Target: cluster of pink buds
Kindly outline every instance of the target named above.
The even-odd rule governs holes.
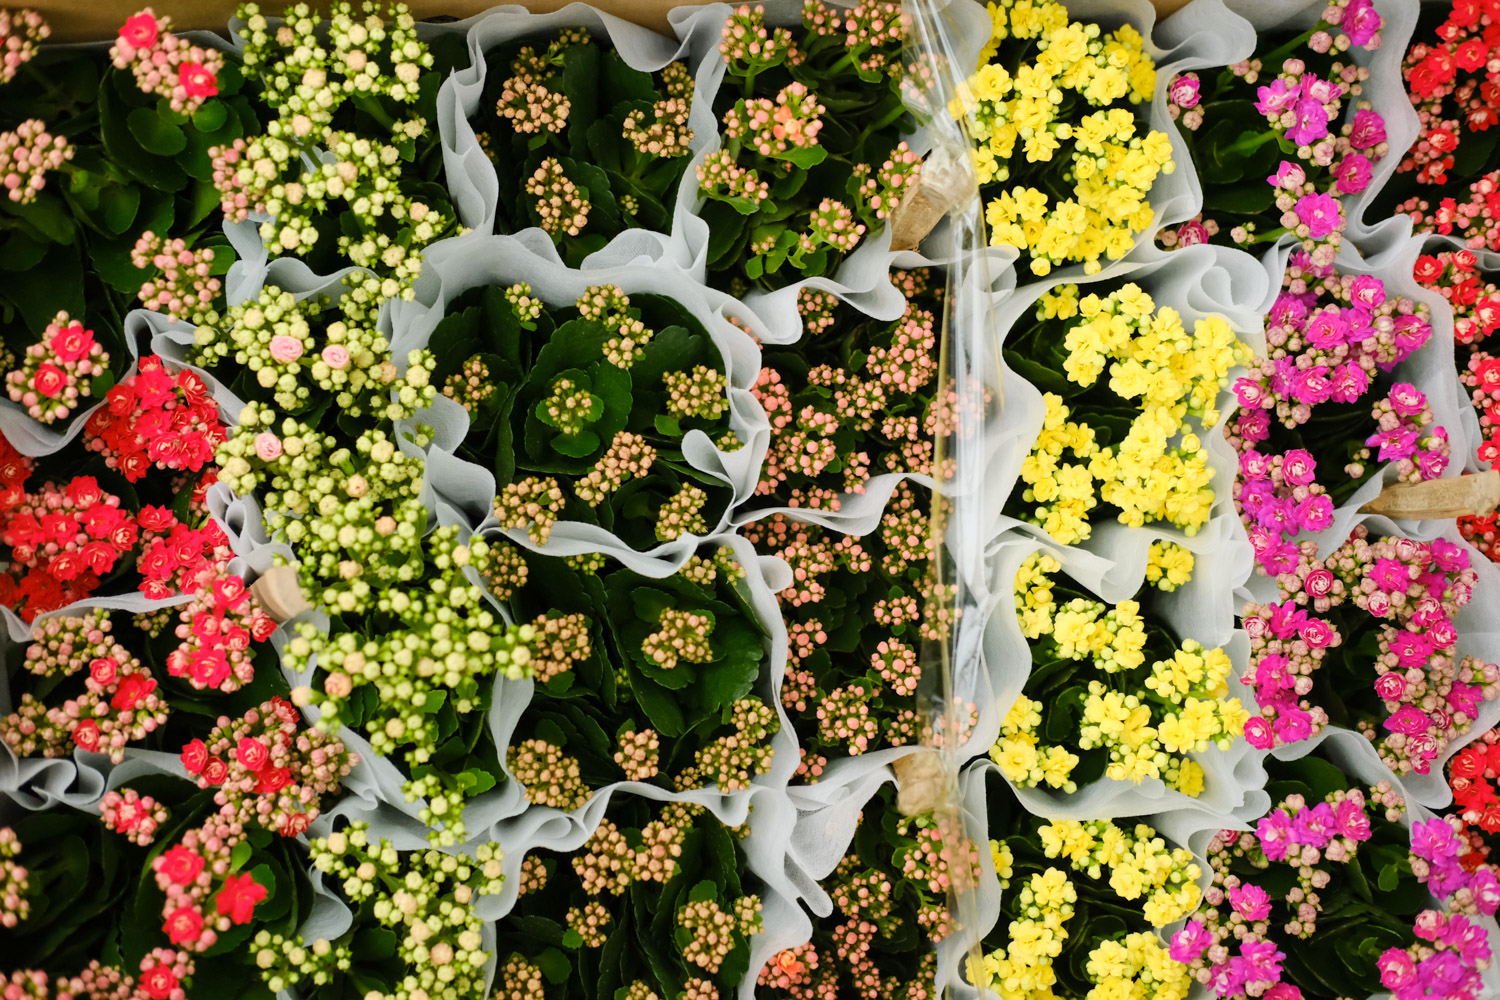
[[[20,68],[37,54],[40,43],[48,37],[51,30],[39,13],[33,10],[23,9],[19,10],[0,10],[0,84],[5,84],[14,79]]]
[[[140,846],[147,846],[153,841],[156,831],[169,817],[168,809],[149,796],[142,796],[132,788],[125,788],[123,792],[114,790],[107,791],[100,802],[100,816],[103,823],[114,832],[122,834],[130,841]]]
[[[683,951],[683,958],[711,974],[717,973],[736,943],[736,937],[757,934],[762,930],[761,901],[757,896],[746,896],[734,900],[729,910],[721,909],[715,899],[691,901],[678,909],[676,924],[687,930],[691,936]]]
[[[752,76],[766,69],[785,63],[795,65],[801,61],[790,32],[787,28],[767,28],[764,23],[764,7],[758,4],[753,7],[744,4],[735,9],[726,20],[718,50],[733,73]]]
[[[512,775],[524,788],[527,800],[533,804],[571,811],[585,804],[591,796],[591,789],[583,782],[579,760],[564,754],[560,748],[541,739],[530,739],[510,748],[506,763]]]
[[[1500,250],[1500,171],[1493,171],[1483,175],[1469,185],[1463,201],[1453,197],[1443,197],[1434,207],[1426,198],[1414,197],[1397,206],[1397,211],[1410,215],[1417,231],[1457,237],[1470,249]]]
[[[684,770],[675,781],[676,787],[681,790],[713,785],[725,793],[748,789],[753,779],[769,771],[775,752],[769,744],[771,735],[779,730],[779,722],[771,708],[756,698],[743,698],[734,702],[730,709],[729,724],[734,727],[734,732],[710,742],[699,751],[692,766]]]
[[[7,389],[11,400],[22,405],[30,416],[44,423],[53,423],[67,418],[79,404],[80,400],[92,394],[91,380],[107,372],[109,356],[90,330],[60,311],[45,330],[41,342],[28,346],[19,368],[6,374]]]
[[[28,917],[31,903],[25,898],[29,887],[26,869],[14,860],[19,854],[22,846],[13,829],[9,827],[0,827],[0,927],[12,928]]]
[[[575,482],[573,488],[578,497],[592,507],[596,507],[628,480],[644,476],[654,462],[657,452],[639,435],[626,431],[619,431],[608,449],[586,476]]]
[[[31,119],[19,124],[14,131],[0,132],[0,184],[4,185],[7,197],[14,203],[25,204],[32,202],[45,185],[47,172],[57,170],[74,156],[74,147],[63,137],[50,134],[41,120]]]
[[[0,1000],[187,1000],[186,988],[195,970],[195,964],[186,952],[165,948],[154,948],[141,959],[138,978],[114,966],[105,966],[95,959],[77,976],[58,978],[50,983],[47,973],[37,970],[20,969],[7,976],[0,974]]]
[[[194,45],[169,31],[170,17],[157,17],[149,7],[127,19],[110,51],[111,60],[116,68],[131,70],[141,92],[167,98],[173,111],[184,114],[194,113],[206,100],[218,94],[217,75],[224,67],[223,53]]]
[[[631,142],[637,151],[655,158],[674,158],[688,155],[694,133],[688,126],[690,98],[673,96],[655,103],[647,119],[648,111],[634,111],[627,115],[622,126],[622,136]]]
[[[182,238],[164,239],[147,229],[138,239],[131,253],[132,264],[138,269],[151,271],[153,277],[144,282],[139,292],[139,299],[145,308],[165,314],[169,318],[201,325],[212,318],[212,304],[222,288],[219,279],[210,275],[215,255],[214,249],[190,250]]]
[[[841,202],[830,198],[824,198],[808,220],[808,231],[800,235],[799,247],[803,253],[812,253],[824,244],[846,254],[854,249],[866,231],[865,225],[855,221],[853,210]]]
[[[920,173],[922,157],[902,141],[871,177],[871,166],[864,163],[855,166],[855,176],[861,180],[856,196],[875,211],[877,219],[890,219],[909,191],[913,189]]]
[[[761,204],[769,198],[769,184],[761,179],[753,168],[738,166],[733,155],[729,150],[720,149],[708,154],[696,168],[697,179],[705,192],[711,196],[726,200],[743,199],[753,206]]]
[[[550,235],[557,237],[564,235],[577,236],[588,222],[590,205],[577,187],[564,173],[560,162],[554,157],[545,158],[524,185],[526,192],[538,200],[533,205],[540,219],[541,228]]]
[[[812,147],[818,144],[817,136],[823,125],[820,116],[827,110],[804,84],[794,81],[780,91],[774,101],[768,98],[739,100],[723,117],[725,138],[742,142],[761,156],[779,159],[790,150]]]

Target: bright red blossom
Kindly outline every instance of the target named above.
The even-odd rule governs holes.
[[[254,907],[266,898],[267,889],[258,883],[249,875],[231,875],[226,878],[224,885],[215,898],[216,912],[221,916],[229,916],[233,924],[243,924],[248,922],[253,915]]]

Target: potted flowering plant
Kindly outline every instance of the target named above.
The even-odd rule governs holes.
[[[1089,538],[1093,523],[1114,514],[1121,523],[1137,526],[1166,521],[1192,537],[1207,521],[1214,500],[1208,454],[1201,437],[1219,424],[1218,396],[1228,382],[1229,368],[1243,361],[1248,353],[1223,318],[1212,316],[1197,320],[1190,335],[1174,309],[1157,307],[1151,296],[1134,282],[1083,293],[1078,285],[1061,285],[1039,298],[1034,324],[1006,339],[1005,362],[1044,391],[1046,410],[1042,430],[1019,474],[1024,490],[1007,505],[1007,511],[1043,527],[1058,543],[1069,544]]]
[[[676,574],[654,579],[615,565],[605,554],[561,558],[530,554],[493,587],[518,622],[530,622],[537,634],[532,646],[533,694],[507,749],[507,765],[532,803],[572,810],[584,804],[597,789],[621,780],[645,782],[680,791],[713,786],[723,793],[743,790],[770,770],[776,752],[770,737],[780,729],[780,719],[762,698],[768,645],[746,590],[746,573],[733,549],[705,544]]]
[[[1187,970],[1170,960],[1158,931],[1198,908],[1200,870],[1189,851],[1171,845],[1145,822],[1049,820],[1026,813],[998,773],[990,770],[985,781],[988,829],[1004,835],[989,840],[990,853],[1003,894],[1000,918],[982,940],[982,959],[968,963],[968,980],[1009,1000],[1060,986],[1076,996],[1095,991],[1155,990],[1147,995],[1184,996],[1190,983]]]
[[[0,29],[13,56],[0,73],[0,141],[9,181],[0,205],[0,299],[5,305],[3,361],[9,398],[42,424],[65,424],[81,406],[97,401],[128,370],[133,352],[127,348],[123,316],[138,304],[154,309],[178,305],[184,291],[197,301],[196,291],[213,286],[234,260],[216,226],[210,149],[258,127],[253,86],[246,87],[238,65],[216,48],[206,48],[170,30],[170,20],[147,11],[129,17],[110,49],[38,47],[50,30],[34,11],[5,12]]]
[[[1426,344],[1433,333],[1427,306],[1388,290],[1382,278],[1343,272],[1337,265],[1319,266],[1305,251],[1294,251],[1282,280],[1283,289],[1267,314],[1267,356],[1253,359],[1250,373],[1233,384],[1241,407],[1225,431],[1240,458],[1234,496],[1261,568],[1270,575],[1284,572],[1296,559],[1298,532],[1318,532],[1330,526],[1334,510],[1385,463],[1395,461],[1399,480],[1413,482],[1440,478],[1450,462],[1448,430],[1435,422],[1426,393],[1398,377],[1398,366]]]
[[[707,265],[711,284],[738,294],[756,287],[774,290],[806,277],[832,274],[845,256],[881,231],[915,181],[922,159],[901,138],[914,124],[901,95],[903,22],[899,6],[877,0],[865,0],[847,12],[820,2],[804,4],[800,27],[771,27],[765,23],[763,7],[742,5],[727,17],[719,50],[726,68],[712,108],[721,125],[720,144],[700,159],[695,170],[703,200],[699,213],[708,224]]]
[[[1388,780],[1366,786],[1318,755],[1284,763],[1269,758],[1267,789],[1274,806],[1249,831],[1223,830],[1210,839],[1206,854],[1213,881],[1204,894],[1206,906],[1173,936],[1170,953],[1216,996],[1334,997],[1389,991],[1398,996],[1418,989],[1448,996],[1474,995],[1491,949],[1475,915],[1493,912],[1500,899],[1492,868],[1469,872],[1458,861],[1462,843],[1447,819],[1415,820]]]
[[[1302,542],[1295,565],[1278,576],[1278,601],[1245,606],[1241,615],[1251,642],[1251,666],[1243,681],[1254,690],[1259,712],[1246,724],[1245,735],[1253,746],[1265,748],[1306,739],[1330,723],[1364,732],[1394,774],[1425,774],[1450,744],[1469,732],[1481,704],[1500,693],[1500,667],[1458,651],[1459,635],[1452,618],[1471,598],[1476,577],[1466,549],[1444,538],[1423,542],[1399,537],[1372,538],[1363,524],[1326,559],[1318,559],[1315,543]]]
[[[500,1000],[593,996],[674,997],[705,1000],[730,997],[749,969],[749,939],[762,931],[762,902],[738,840],[749,833],[748,827],[728,827],[702,806],[616,794],[590,837],[572,850],[528,850],[520,868],[517,905],[497,925],[496,997]]]
[[[1500,250],[1500,230],[1495,227],[1495,206],[1500,183],[1500,159],[1496,153],[1500,76],[1491,64],[1500,15],[1492,2],[1424,4],[1401,68],[1409,98],[1419,120],[1419,133],[1374,207],[1376,218],[1389,211],[1410,215],[1418,232],[1452,237],[1471,250]]]
[[[1014,248],[1033,276],[1045,276],[1055,268],[1081,262],[1086,273],[1099,272],[1102,260],[1123,258],[1154,217],[1147,197],[1156,178],[1175,169],[1167,135],[1142,127],[1135,106],[1150,100],[1155,87],[1156,67],[1139,32],[1129,24],[1106,34],[1099,25],[1070,20],[1063,4],[1004,0],[990,8],[993,25],[978,68],[950,109],[976,144],[980,189],[991,246]]]
[[[1389,153],[1384,118],[1360,98],[1370,70],[1355,63],[1352,50],[1378,48],[1384,21],[1370,0],[1337,0],[1323,9],[1317,23],[1303,32],[1268,31],[1258,35],[1255,56],[1225,68],[1210,81],[1195,71],[1177,76],[1168,86],[1168,108],[1189,147],[1203,187],[1203,213],[1180,227],[1159,235],[1168,248],[1210,241],[1248,247],[1275,242],[1285,235],[1295,238],[1318,265],[1332,264],[1348,222],[1344,199],[1370,186],[1374,164]]]
[[[1147,778],[1161,778],[1169,787],[1195,797],[1203,791],[1204,768],[1191,756],[1215,746],[1224,750],[1242,734],[1249,714],[1229,692],[1230,658],[1222,648],[1207,649],[1193,638],[1180,638],[1162,622],[1155,589],[1169,591],[1190,581],[1194,565],[1192,554],[1174,543],[1158,541],[1149,548],[1146,582],[1134,599],[1109,606],[1061,574],[1061,562],[1043,550],[1024,559],[1015,578],[1015,607],[1022,631],[1031,644],[1032,665],[1023,693],[1008,707],[991,756],[1007,779],[1021,787],[1047,786],[1069,794],[1101,777],[1138,783]]]
[[[493,164],[499,183],[494,232],[507,234],[538,225],[559,247],[564,260],[573,267],[628,227],[670,232],[677,190],[690,162],[694,133],[687,123],[695,87],[688,63],[674,60],[653,73],[632,68],[617,50],[582,28],[569,28],[545,36],[516,39],[485,52],[487,71],[483,95],[471,121],[481,146]]]
[[[558,520],[596,524],[636,549],[648,549],[685,534],[706,535],[717,529],[732,496],[727,482],[688,459],[689,442],[704,435],[719,450],[734,451],[742,445],[729,425],[732,409],[724,357],[699,320],[683,304],[659,294],[626,294],[616,285],[591,286],[571,307],[549,307],[533,295],[528,284],[479,286],[455,298],[431,335],[428,351],[441,359],[432,378],[470,413],[470,425],[456,455],[492,471],[499,488],[492,510],[502,527],[525,530],[534,544],[545,544]]]

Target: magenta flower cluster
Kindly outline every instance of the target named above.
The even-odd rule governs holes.
[[[1452,618],[1470,600],[1476,578],[1465,549],[1443,538],[1425,542],[1389,537],[1371,543],[1362,525],[1326,560],[1317,559],[1315,543],[1303,542],[1295,563],[1278,575],[1279,603],[1245,606],[1241,616],[1251,644],[1251,664],[1242,682],[1253,689],[1258,712],[1245,725],[1245,737],[1261,750],[1309,738],[1328,724],[1326,710],[1310,702],[1314,674],[1347,635],[1376,628],[1380,652],[1369,664],[1373,689],[1382,707],[1380,723],[1362,718],[1357,726],[1396,773],[1427,773],[1440,752],[1471,728],[1481,704],[1500,693],[1500,667],[1456,654],[1458,634]]]
[[[1493,915],[1500,906],[1500,886],[1490,865],[1481,865],[1473,873],[1465,870],[1459,859],[1467,850],[1467,844],[1447,818],[1435,818],[1412,824],[1410,861],[1414,874],[1447,906],[1445,910],[1427,909],[1418,914],[1413,924],[1418,943],[1408,949],[1388,948],[1377,961],[1382,984],[1391,991],[1393,1000],[1412,1000],[1432,995],[1452,1000],[1473,1000],[1482,995],[1481,973],[1489,964],[1492,955],[1485,928],[1470,918],[1476,915]]]
[[[1320,531],[1332,524],[1333,503],[1317,479],[1317,462],[1309,451],[1296,447],[1278,455],[1259,450],[1272,436],[1272,419],[1291,430],[1308,423],[1319,404],[1353,404],[1364,398],[1378,379],[1423,346],[1433,334],[1426,306],[1388,293],[1383,280],[1372,276],[1339,274],[1334,267],[1317,265],[1305,251],[1294,252],[1283,280],[1284,289],[1267,315],[1267,354],[1250,362],[1250,373],[1232,386],[1240,405],[1228,437],[1241,456],[1234,494],[1258,562],[1268,573],[1284,573],[1297,559],[1296,535]],[[1447,432],[1442,427],[1427,429],[1432,417],[1425,396],[1408,383],[1398,383],[1371,411],[1377,427],[1366,443],[1380,462],[1398,461],[1403,480],[1437,478],[1448,464]],[[1358,480],[1368,470],[1357,461],[1346,466],[1345,473]]]

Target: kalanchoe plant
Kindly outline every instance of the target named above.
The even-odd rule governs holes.
[[[989,773],[987,795],[989,830],[1004,835],[988,843],[1004,897],[1000,919],[984,940],[982,960],[968,963],[967,979],[1007,1000],[1020,1000],[1039,995],[1185,997],[1190,983],[1187,970],[1171,960],[1157,931],[1196,909],[1201,897],[1196,880],[1201,872],[1188,850],[1170,845],[1147,824],[1125,820],[1051,821],[1025,813],[998,774]]]
[[[402,448],[405,443],[418,450],[429,442],[423,427],[397,429],[395,425],[427,407],[436,396],[433,354],[424,350],[409,351],[399,367],[378,327],[379,304],[393,293],[397,281],[357,273],[346,278],[336,301],[324,295],[302,298],[269,284],[256,297],[229,309],[215,326],[197,326],[188,359],[222,378],[246,403],[228,437],[217,449],[221,480],[240,495],[257,495],[272,530],[285,527],[293,544],[302,538],[294,518],[314,511],[327,517],[355,500],[398,502],[421,491],[422,461]]]
[[[589,996],[697,1000],[730,1000],[749,968],[749,939],[762,931],[761,903],[737,840],[749,833],[749,826],[727,827],[702,806],[615,795],[597,830],[571,855],[544,849],[528,854],[522,863],[517,904],[497,925],[498,964],[494,1000],[562,1000]]]
[[[1179,639],[1158,619],[1157,598],[1149,595],[1149,587],[1170,590],[1191,578],[1193,556],[1173,543],[1157,542],[1150,552],[1154,580],[1135,599],[1108,606],[1060,574],[1061,564],[1045,552],[1033,553],[1022,563],[1015,580],[1015,603],[1022,630],[1032,644],[1032,666],[1023,694],[1007,710],[991,756],[1009,780],[1023,787],[1046,786],[1069,793],[1102,777],[1137,782],[1157,777],[1188,796],[1203,792],[1203,767],[1188,754],[1227,748],[1242,733],[1249,714],[1229,692],[1230,657],[1221,648],[1207,649],[1193,638]]]
[[[721,142],[696,167],[703,204],[700,213],[709,226],[708,265],[711,283],[737,291],[754,286],[777,288],[806,277],[832,273],[845,256],[882,229],[916,181],[921,158],[900,139],[914,124],[902,101],[900,57],[905,24],[899,5],[865,0],[850,10],[806,0],[798,29],[766,26],[763,8],[741,5],[726,21],[719,50],[727,68],[713,109],[721,124]]]
[[[753,391],[771,422],[772,441],[756,491],[757,504],[839,510],[842,495],[863,493],[870,477],[891,473],[933,474],[933,442],[939,417],[937,342],[940,293],[927,269],[893,274],[893,279],[908,297],[906,312],[894,323],[872,320],[826,293],[803,289],[799,297],[805,336],[793,346],[765,348],[761,372]]]
[[[695,87],[687,63],[673,62],[651,74],[630,67],[617,51],[580,28],[508,43],[488,52],[486,85],[474,123],[480,143],[495,166],[499,181],[495,232],[508,233],[539,225],[559,246],[565,261],[573,267],[628,227],[670,231],[677,190],[689,163],[693,131],[686,125]]]
[[[933,1000],[937,997],[935,944],[949,934],[948,889],[973,887],[979,875],[979,857],[973,844],[944,844],[937,821],[929,813],[906,819],[896,810],[894,788],[885,784],[862,808],[853,840],[835,870],[820,883],[833,900],[836,911],[828,918],[815,919],[812,940],[776,954],[758,973],[756,995],[779,1000],[820,1000],[841,997],[890,998],[894,1000]]]
[[[1259,713],[1246,724],[1245,735],[1254,747],[1265,748],[1306,739],[1331,722],[1364,733],[1393,772],[1425,774],[1452,742],[1470,731],[1481,704],[1500,694],[1500,667],[1458,652],[1453,616],[1470,601],[1477,578],[1464,548],[1443,538],[1426,543],[1398,537],[1371,539],[1363,524],[1326,559],[1318,559],[1316,542],[1301,542],[1295,563],[1277,577],[1279,602],[1266,605],[1248,604],[1241,613],[1251,642],[1251,665],[1242,681],[1254,690]]]
[[[261,724],[276,715],[273,701],[237,721],[220,720],[245,739],[229,752],[261,766],[258,772],[236,761],[216,777],[218,788],[161,775],[135,777],[128,787],[107,793],[93,810],[56,809],[32,814],[16,823],[20,861],[26,865],[17,920],[0,919],[0,949],[27,966],[0,980],[0,993],[22,987],[17,997],[59,996],[116,995],[144,1000],[168,1000],[188,989],[221,995],[270,1000],[246,941],[260,929],[290,934],[311,912],[305,855],[288,830],[275,827],[284,817],[316,815],[320,795],[333,791],[353,760],[336,744],[326,745],[293,724]],[[292,780],[271,792],[262,787],[286,767]],[[142,830],[159,821],[152,847]],[[316,763],[308,740],[318,747]]]
[[[1473,869],[1480,864],[1490,862],[1500,829],[1500,799],[1496,782],[1500,774],[1500,731],[1492,728],[1449,759],[1447,766],[1448,781],[1455,800],[1450,814],[1459,821],[1459,833],[1468,841],[1460,859],[1466,868]]]
[[[1114,513],[1120,523],[1138,526],[1165,521],[1193,536],[1207,522],[1214,499],[1207,449],[1200,436],[1219,424],[1217,402],[1232,367],[1248,354],[1224,319],[1212,315],[1196,322],[1190,335],[1174,309],[1158,306],[1137,284],[1129,283],[1081,296],[1077,285],[1064,285],[1040,297],[1033,327],[1010,336],[1004,350],[1005,362],[1044,391],[1046,411],[1042,430],[1019,474],[1024,489],[1006,508],[1043,527],[1059,543],[1070,544],[1090,537],[1093,524]]]
[[[288,8],[284,21],[274,25],[254,2],[241,5],[244,74],[263,89],[262,99],[271,111],[266,128],[213,147],[212,178],[226,219],[238,222],[257,212],[261,235],[273,254],[288,253],[306,257],[318,272],[332,271],[343,259],[397,280],[406,289],[421,271],[421,249],[455,229],[457,219],[442,184],[442,152],[434,122],[437,90],[446,73],[464,57],[461,36],[448,34],[429,44],[418,39],[414,19],[404,3],[363,2],[360,16],[350,0],[332,3],[328,21],[304,3]]]
[[[449,845],[464,841],[463,799],[493,788],[499,760],[486,722],[498,677],[517,679],[532,676],[534,626],[509,625],[487,599],[478,579],[504,573],[516,559],[507,545],[493,546],[454,525],[428,530],[428,510],[413,498],[401,501],[387,512],[367,496],[328,516],[316,515],[299,522],[297,581],[304,596],[331,617],[326,631],[307,620],[298,621],[282,658],[285,670],[300,674],[316,668],[312,683],[293,692],[297,702],[319,706],[318,727],[330,733],[342,726],[363,729],[374,751],[389,757],[400,753],[408,779],[402,788],[408,800],[425,799],[420,815],[437,843]]]
[[[930,522],[930,495],[904,481],[894,490],[878,529],[863,537],[844,535],[778,512],[744,527],[744,535],[762,551],[785,559],[793,568],[794,582],[779,594],[788,632],[788,661],[780,698],[796,727],[801,745],[798,774],[815,782],[830,759],[923,742],[925,721],[916,710],[915,696],[924,668],[918,656],[924,642],[946,641],[956,616],[951,586],[933,581],[930,556],[935,543]],[[960,706],[960,716],[971,718],[975,706]]]
[[[481,897],[500,893],[502,852],[497,844],[483,843],[459,853],[397,851],[388,841],[371,837],[366,824],[356,822],[311,842],[312,863],[352,911],[352,925],[334,940],[260,930],[247,947],[270,991],[292,988],[310,1000],[332,1000],[356,994],[369,1000],[410,1000],[415,997],[482,997],[485,967],[492,954],[484,948],[483,922],[474,910]]]
[[[775,753],[770,741],[780,721],[764,700],[767,653],[763,629],[743,592],[745,572],[730,549],[706,545],[672,576],[656,580],[614,565],[603,554],[563,558],[533,554],[502,568],[487,581],[515,618],[536,634],[530,646],[535,689],[508,748],[507,765],[532,803],[573,811],[600,788],[625,779],[678,790],[714,787],[725,793],[743,790],[770,769]]]
[[[1174,171],[1167,135],[1142,128],[1137,106],[1149,100],[1155,87],[1155,66],[1137,29],[1127,24],[1107,34],[1096,24],[1071,21],[1062,3],[1006,0],[990,6],[992,30],[976,72],[949,109],[976,143],[980,188],[992,246],[1015,247],[1033,275],[1044,276],[1054,268],[1081,262],[1087,274],[1099,271],[1102,259],[1123,258],[1154,217],[1147,196],[1158,175]]]
[[[1475,915],[1493,912],[1500,901],[1492,869],[1471,875],[1458,864],[1461,841],[1445,820],[1435,819],[1404,826],[1405,803],[1386,780],[1364,789],[1323,758],[1312,755],[1286,764],[1268,757],[1268,792],[1275,806],[1248,831],[1223,830],[1210,841],[1206,853],[1213,880],[1204,894],[1206,907],[1173,936],[1170,952],[1215,996],[1230,998],[1261,997],[1289,1000],[1365,995],[1386,990],[1396,997],[1476,998],[1480,971],[1489,961],[1489,945]],[[1433,896],[1443,901],[1443,909],[1432,909]]]
[[[1234,494],[1261,569],[1272,574],[1283,572],[1296,561],[1298,532],[1320,532],[1332,523],[1333,510],[1387,462],[1396,462],[1399,479],[1410,482],[1439,478],[1449,463],[1448,431],[1434,421],[1426,395],[1410,383],[1396,380],[1396,368],[1426,343],[1432,334],[1427,306],[1389,292],[1379,277],[1343,274],[1335,266],[1319,267],[1303,250],[1293,251],[1280,294],[1266,318],[1267,356],[1253,359],[1249,375],[1234,382],[1240,409],[1224,431],[1241,458]]]
[[[1350,49],[1379,47],[1383,20],[1371,0],[1331,0],[1314,26],[1297,35],[1269,30],[1259,35],[1256,56],[1225,68],[1210,80],[1193,71],[1176,77],[1168,87],[1169,110],[1187,142],[1204,189],[1204,212],[1178,229],[1163,231],[1160,242],[1172,248],[1210,241],[1245,246],[1274,242],[1286,234],[1296,238],[1319,266],[1334,262],[1347,221],[1343,197],[1368,188],[1375,164],[1389,152],[1384,119],[1360,98],[1369,70],[1356,64]]]
[[[234,260],[217,228],[210,146],[231,142],[256,126],[257,116],[234,59],[171,32],[169,19],[146,10],[128,19],[108,51],[85,47],[38,48],[49,29],[34,12],[5,13],[0,29],[7,57],[0,73],[0,244],[0,370],[5,370],[8,396],[43,423],[63,423],[81,408],[98,401],[130,365],[122,319],[142,299],[153,309],[176,298],[162,290],[180,278],[137,256],[186,255],[201,289],[209,289]]]
[[[1500,6],[1492,0],[1462,1],[1422,5],[1412,43],[1401,65],[1407,91],[1421,128],[1414,145],[1406,152],[1371,215],[1378,219],[1393,210],[1411,216],[1418,232],[1457,237],[1472,249],[1500,250],[1500,155],[1496,154],[1500,120],[1500,73],[1492,58],[1500,39]]]
[[[694,437],[730,452],[742,446],[730,428],[731,402],[723,357],[702,326],[679,302],[658,295],[627,295],[616,285],[593,286],[572,307],[548,307],[532,296],[529,285],[487,286],[466,292],[453,303],[430,339],[429,350],[439,360],[432,377],[470,412],[470,428],[456,454],[493,471],[499,491],[492,509],[502,528],[525,530],[533,544],[545,544],[558,520],[598,524],[642,551],[685,534],[706,535],[716,530],[732,495],[727,482],[695,467],[683,454]]]

